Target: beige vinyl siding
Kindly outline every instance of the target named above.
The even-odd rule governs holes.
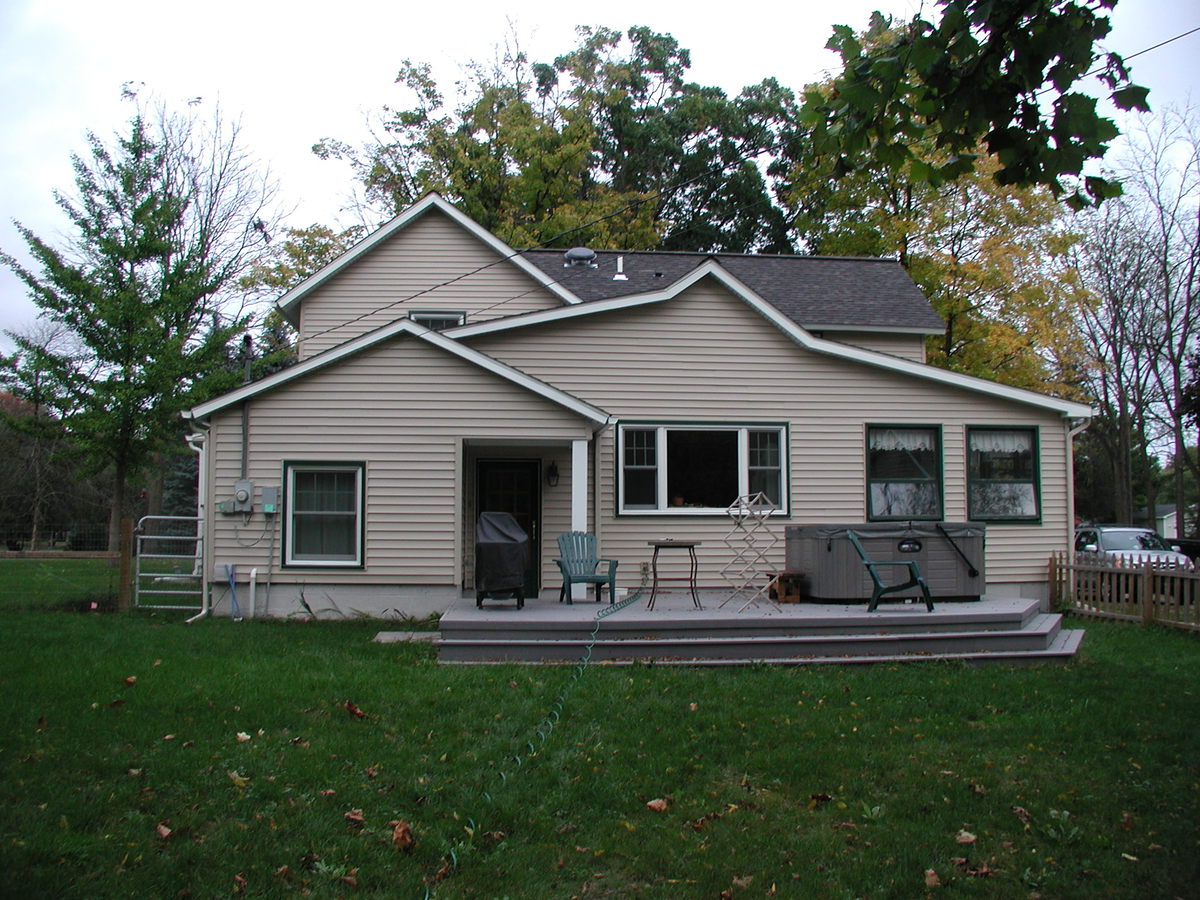
[[[558,443],[591,437],[591,423],[543,398],[413,337],[403,336],[251,400],[249,476],[257,487],[283,484],[283,462],[364,462],[366,487],[365,568],[359,569],[324,567],[280,568],[282,530],[275,533],[273,580],[277,583],[460,584],[464,501],[459,488],[465,445],[501,440]],[[271,529],[281,522],[263,517],[258,493],[250,521],[216,512],[216,503],[229,497],[240,472],[241,412],[236,406],[213,416],[210,438],[213,563],[235,563],[243,573],[252,566],[264,573],[271,564]],[[569,499],[569,478],[564,478],[555,493]]]
[[[865,431],[868,423],[943,424],[945,520],[965,521],[965,429],[967,425],[1033,425],[1039,427],[1042,525],[990,525],[988,531],[988,576],[990,582],[1045,581],[1048,553],[1065,546],[1067,531],[1064,423],[1056,414],[1014,402],[803,350],[717,283],[708,279],[670,301],[621,312],[476,338],[470,344],[483,352],[509,362],[623,419],[661,423],[703,421],[739,424],[786,422],[789,426],[791,515],[776,521],[780,539],[787,524],[866,520]],[[600,436],[601,522],[605,553],[621,558],[624,569],[636,572],[636,562],[650,558],[647,539],[687,536],[704,542],[698,551],[704,584],[722,586],[719,570],[730,554],[721,541],[729,528],[726,517],[616,516],[614,426]],[[783,563],[782,539],[772,557],[778,567]]]
[[[925,337],[921,335],[869,332],[850,332],[827,330],[822,333],[825,338],[859,348],[890,355],[916,362],[924,363],[926,359]]]
[[[434,207],[300,300],[299,347],[302,360],[402,317],[413,310],[465,312],[468,323],[560,306],[562,302],[515,265],[501,261],[498,254]],[[435,286],[468,273],[473,273],[444,287]]]

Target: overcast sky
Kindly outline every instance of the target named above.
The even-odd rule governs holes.
[[[795,90],[833,68],[836,58],[823,48],[834,23],[864,28],[873,8],[907,17],[920,5],[919,0],[842,0],[835,4],[800,0],[747,7],[701,0],[610,1],[585,10],[582,4],[530,0],[510,6],[467,0],[456,4],[305,0],[209,0],[200,4],[167,0],[0,0],[0,248],[23,258],[25,245],[11,224],[14,218],[54,244],[65,223],[54,203],[53,190],[73,191],[70,154],[83,153],[86,130],[106,137],[123,129],[132,108],[119,98],[123,82],[142,82],[159,98],[181,109],[198,97],[197,111],[211,110],[217,101],[228,116],[240,117],[246,146],[276,174],[285,206],[295,209],[288,224],[352,224],[352,217],[341,212],[349,192],[349,173],[341,163],[316,160],[309,148],[323,136],[355,142],[364,136],[366,117],[387,102],[399,107],[408,101],[392,83],[401,59],[429,62],[447,95],[466,62],[493,58],[496,46],[514,33],[533,61],[547,61],[575,45],[575,25],[648,26],[674,35],[692,54],[691,79],[733,92],[771,76]],[[1129,56],[1200,24],[1200,0],[1120,0],[1107,48]],[[1200,32],[1131,61],[1135,81],[1151,88],[1151,105],[1183,104],[1200,71]],[[37,314],[21,283],[5,270],[0,271],[0,330],[23,330]],[[0,336],[0,351],[12,345]]]

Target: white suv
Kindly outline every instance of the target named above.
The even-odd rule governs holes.
[[[1152,530],[1138,527],[1113,525],[1090,525],[1077,528],[1075,538],[1075,550],[1077,554],[1097,554],[1116,565],[1136,565],[1148,561],[1157,567],[1191,570],[1193,566],[1191,559],[1176,546],[1169,545],[1166,540]]]

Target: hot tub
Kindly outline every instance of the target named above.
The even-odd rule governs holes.
[[[788,572],[803,572],[809,575],[812,601],[867,601],[871,598],[873,585],[863,561],[847,537],[848,530],[854,531],[872,561],[915,560],[935,600],[978,600],[985,590],[985,525],[978,523],[901,522],[789,525],[785,530],[786,564]],[[921,597],[918,588],[887,595],[889,600]],[[892,567],[883,567],[882,576],[890,580]],[[894,580],[902,577],[902,567],[895,567]]]

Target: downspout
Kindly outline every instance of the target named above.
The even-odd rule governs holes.
[[[185,621],[188,624],[211,613],[210,598],[206,573],[206,559],[208,555],[207,526],[207,461],[206,442],[208,435],[206,431],[198,431],[187,436],[186,441],[190,449],[198,455],[197,499],[197,536],[199,553],[195,562],[192,575],[200,579],[201,609],[199,613]]]

